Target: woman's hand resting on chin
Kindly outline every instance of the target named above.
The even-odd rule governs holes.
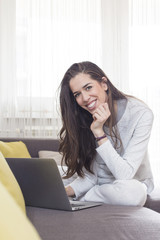
[[[104,134],[103,126],[111,114],[108,106],[108,103],[104,103],[100,105],[99,105],[94,112],[92,116],[93,117],[93,121],[90,127],[90,128],[93,133],[95,137],[95,138],[103,136]],[[104,142],[103,138],[102,140],[99,141],[99,143],[103,141]],[[105,140],[106,142],[106,137]]]

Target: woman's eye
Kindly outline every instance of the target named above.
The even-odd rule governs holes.
[[[86,90],[90,90],[92,87],[93,86],[88,86],[87,85]]]
[[[78,93],[73,96],[76,98],[81,94],[79,93]]]

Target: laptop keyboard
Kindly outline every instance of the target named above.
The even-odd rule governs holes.
[[[77,207],[84,206],[84,204],[71,204],[71,207]]]

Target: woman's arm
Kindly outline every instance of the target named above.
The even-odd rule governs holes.
[[[95,185],[96,185],[97,181],[97,165],[96,161],[94,161],[91,168],[93,172],[93,174],[84,169],[84,177],[77,177],[72,183],[65,187],[67,195],[71,197],[74,196],[77,198],[83,195],[88,191]]]
[[[105,142],[100,146],[96,149],[99,154],[116,179],[132,179],[136,173],[138,169],[141,164],[145,154],[147,150],[148,143],[151,131],[153,120],[153,115],[151,111],[150,110],[146,110],[142,115],[137,124],[133,132],[133,134],[124,152],[123,156],[120,156],[114,148],[109,140]],[[126,134],[128,134],[127,131]]]

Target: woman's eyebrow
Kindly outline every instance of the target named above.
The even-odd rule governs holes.
[[[84,89],[85,88],[90,84],[92,84],[90,82],[86,84],[82,87]],[[77,91],[75,92],[72,93],[75,94],[79,92],[80,91]]]

